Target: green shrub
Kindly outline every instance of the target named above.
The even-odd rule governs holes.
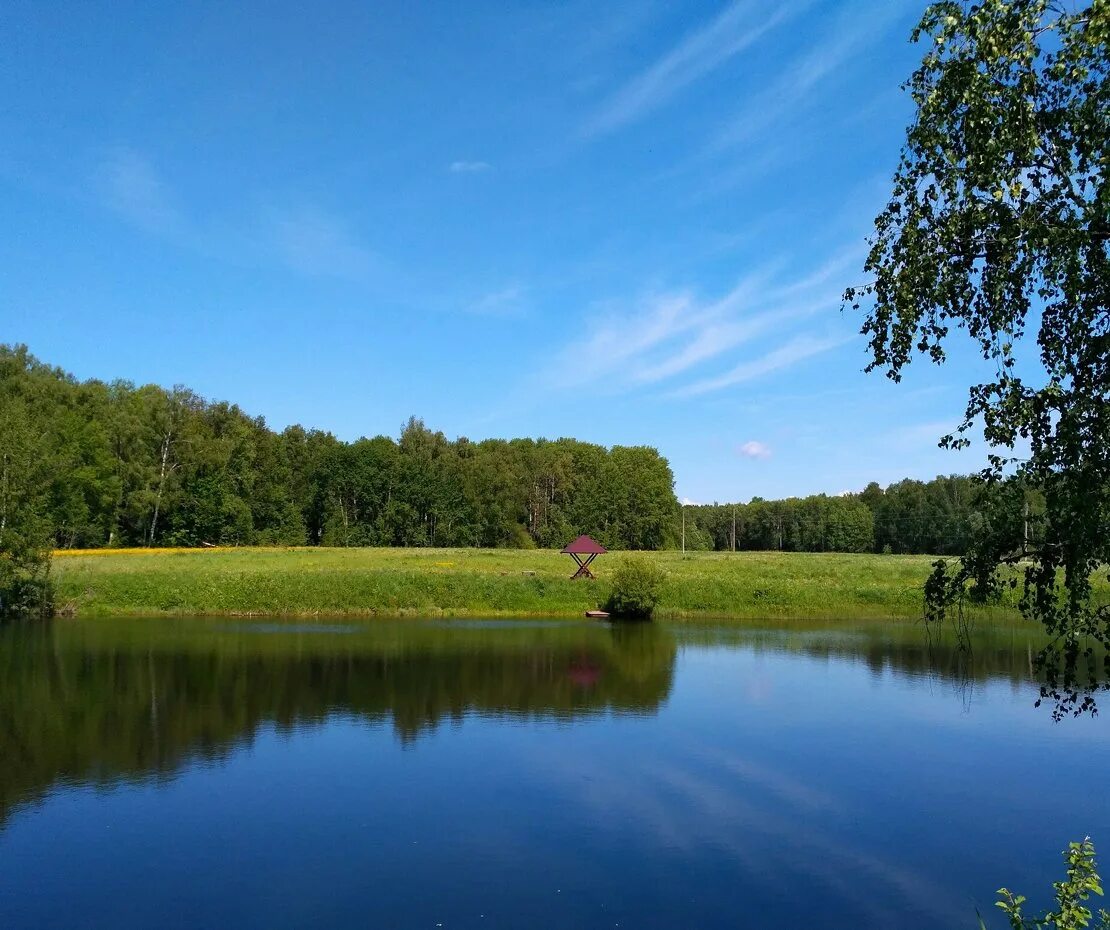
[[[49,616],[53,608],[53,589],[49,571],[50,565],[49,552],[31,549],[15,552],[0,548],[0,619],[8,617]]]
[[[642,619],[650,618],[659,602],[665,574],[653,561],[640,557],[625,557],[619,561],[612,575],[612,589],[605,609],[614,616]]]
[[[1006,915],[1012,930],[1032,930],[1039,927],[1048,930],[1081,930],[1090,926],[1094,915],[1085,903],[1093,895],[1101,897],[1103,893],[1100,878],[1096,870],[1095,849],[1091,839],[1087,838],[1080,842],[1072,842],[1064,853],[1067,869],[1067,879],[1053,884],[1056,901],[1056,908],[1036,917],[1024,916],[1022,908],[1027,899],[1004,888],[999,890],[1000,899],[996,904]],[[1110,927],[1110,914],[1101,909],[1097,927],[1103,930]],[[985,922],[980,918],[980,929],[985,928]]]
[[[510,531],[510,546],[515,549],[532,550],[536,549],[536,544],[528,530],[522,525],[518,524],[514,524]]]

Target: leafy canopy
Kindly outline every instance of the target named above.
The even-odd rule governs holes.
[[[862,331],[869,339],[870,366],[896,381],[917,353],[940,364],[960,330],[993,367],[993,378],[971,387],[963,422],[941,445],[960,449],[980,425],[992,451],[983,479],[1022,487],[1045,501],[1035,526],[1015,536],[1013,517],[986,522],[957,569],[939,564],[927,594],[934,619],[971,593],[985,598],[1008,579],[998,568],[1013,563],[1023,579],[1023,611],[1046,625],[1052,642],[1039,659],[1047,681],[1041,695],[1056,701],[1056,712],[1094,710],[1095,646],[1110,641],[1110,609],[1092,604],[1090,577],[1110,560],[1110,188],[1108,180],[1110,0],[1078,4],[1033,0],[990,0],[968,5],[948,0],[930,5],[912,38],[929,42],[923,61],[905,86],[916,106],[888,204],[877,218],[866,267],[871,283],[846,291],[845,302],[867,312]]]

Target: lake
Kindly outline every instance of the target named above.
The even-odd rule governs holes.
[[[1029,663],[1038,641],[1025,625],[981,626],[967,655],[945,636],[928,642],[918,624],[877,623],[610,626],[575,622],[437,621],[304,622],[160,619],[63,622],[0,628],[0,927],[702,927],[973,928],[977,906],[991,921],[996,889],[1004,884],[1044,904],[1066,842],[1090,834],[1110,861],[1110,722],[1104,716],[1053,723],[1048,708],[1036,709]]]

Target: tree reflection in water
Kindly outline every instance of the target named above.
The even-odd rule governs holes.
[[[646,715],[657,714],[671,691],[678,648],[727,648],[866,664],[874,675],[929,677],[952,687],[967,702],[976,683],[1002,679],[1021,687],[1031,680],[1030,659],[1040,645],[1037,631],[1028,625],[986,625],[975,631],[971,651],[963,649],[956,634],[925,637],[919,625],[839,623],[667,627],[659,624],[602,625],[569,623],[375,621],[349,624],[255,623],[194,619],[159,619],[10,626],[0,632],[0,824],[18,804],[33,802],[58,783],[112,784],[118,781],[170,776],[191,760],[220,760],[269,724],[285,730],[323,722],[331,715],[354,716],[370,727],[391,726],[403,744],[412,744],[446,720],[459,721],[474,713],[496,718],[569,721],[604,713]]]
[[[341,626],[197,620],[92,621],[14,626],[0,630],[0,822],[4,822],[15,805],[34,801],[59,781],[106,785],[122,780],[170,776],[190,759],[220,760],[268,723],[287,730],[324,721],[331,715],[355,716],[371,726],[392,725],[400,741],[410,744],[445,720],[462,721],[468,714],[567,721],[601,713],[654,714],[670,692],[676,651],[674,635],[650,623],[627,628],[571,623],[550,624],[377,622]]]

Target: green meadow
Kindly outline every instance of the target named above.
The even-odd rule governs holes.
[[[578,616],[606,601],[609,593],[608,577],[622,555],[615,552],[597,559],[595,580],[570,580],[574,566],[567,556],[543,550],[298,548],[234,548],[230,549],[125,550],[57,554],[53,562],[59,612],[75,616],[205,615],[498,616]],[[922,616],[922,587],[934,557],[763,552],[682,554],[668,551],[641,554],[665,570],[666,582],[657,615],[663,618],[909,618]],[[1010,613],[1017,605],[1013,596],[991,612]]]

